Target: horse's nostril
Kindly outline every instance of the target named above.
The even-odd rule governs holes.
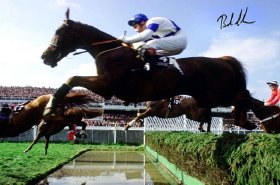
[[[41,59],[45,60],[43,59],[45,59],[45,54],[42,54]]]

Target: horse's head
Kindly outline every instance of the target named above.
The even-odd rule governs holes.
[[[84,49],[86,50],[95,57],[98,54],[116,47],[121,46],[121,42],[114,37],[92,26],[71,20],[69,18],[69,8],[66,13],[66,18],[61,26],[55,31],[55,35],[53,36],[52,41],[48,48],[43,52],[42,58],[45,64],[49,65],[54,68],[60,60],[66,56],[71,52],[75,51],[77,49]]]
[[[44,51],[41,57],[43,59],[44,63],[51,66],[51,67],[55,67],[60,60],[66,56],[71,52],[75,51],[80,44],[79,38],[77,32],[76,34],[74,29],[75,25],[75,21],[69,20],[69,8],[66,13],[66,18],[63,23],[55,32],[55,34],[52,39],[51,43],[48,48]]]

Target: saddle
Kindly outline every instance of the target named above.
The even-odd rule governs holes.
[[[162,56],[156,55],[152,55],[148,54],[145,48],[140,47],[139,49],[138,47],[138,56],[141,60],[150,64],[151,66],[151,68],[164,68],[173,67],[177,69],[180,73],[180,74],[184,75],[184,74],[177,62],[175,58],[174,57]]]
[[[29,103],[31,101],[29,101],[19,104],[12,109],[14,110],[12,110],[14,114],[18,114],[19,113],[24,109],[25,105]]]

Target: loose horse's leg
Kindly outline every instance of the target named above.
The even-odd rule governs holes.
[[[141,119],[145,118],[152,115],[151,114],[152,111],[150,107],[147,109],[142,113],[137,113],[137,117],[135,118],[131,121],[125,126],[124,131],[126,131],[131,127],[137,122]]]
[[[84,136],[82,137],[87,138],[86,129],[87,123],[83,121],[80,121],[80,126],[81,124],[82,128],[80,132],[81,136]]]
[[[40,122],[42,123],[40,123],[38,128],[38,132],[35,139],[34,139],[32,143],[28,148],[24,150],[24,153],[26,153],[32,149],[32,148],[39,140],[44,134],[43,134],[42,130],[44,126],[45,125],[43,121]]]
[[[99,76],[74,76],[70,78],[69,78],[66,83],[65,83],[60,87],[57,90],[51,97],[48,103],[45,108],[43,115],[44,115],[44,120],[47,121],[57,119],[63,119],[63,117],[57,117],[57,114],[62,114],[62,109],[57,109],[58,105],[63,99],[68,92],[74,87],[80,86],[86,88],[91,91],[102,96],[107,99],[111,97],[112,95],[110,89],[108,89],[108,82],[103,78]]]
[[[39,132],[36,137],[33,141],[31,145],[26,149],[25,148],[24,153],[26,153],[32,149],[32,148],[38,141],[41,137],[40,135],[39,137]]]

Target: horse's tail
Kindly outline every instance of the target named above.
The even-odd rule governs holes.
[[[247,72],[245,68],[243,66],[240,61],[239,62],[236,58],[229,56],[223,56],[222,59],[230,65],[234,70],[236,75],[237,81],[237,90],[242,91],[248,90],[247,89]]]
[[[71,94],[67,94],[64,99],[64,103],[66,104],[77,105],[75,106],[86,104],[90,102],[94,102],[94,98],[91,96],[86,94],[76,93],[69,93]]]

